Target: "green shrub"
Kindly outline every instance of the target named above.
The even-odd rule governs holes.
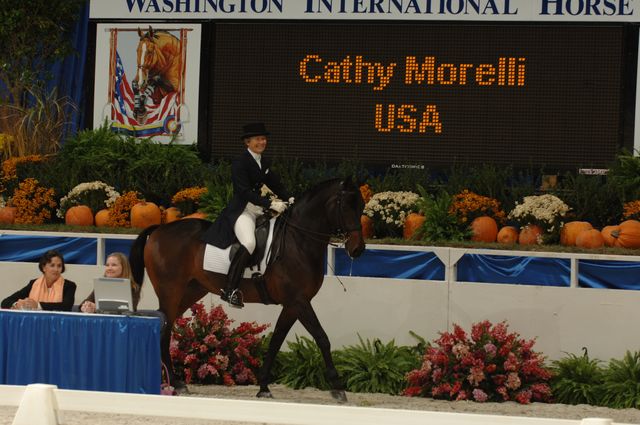
[[[471,234],[471,228],[461,229],[459,224],[455,216],[448,212],[452,202],[451,196],[446,191],[441,191],[435,196],[429,195],[422,186],[418,185],[418,190],[420,197],[416,205],[419,210],[426,216],[425,220],[422,226],[417,232],[416,237],[425,241],[433,243],[441,241],[462,241],[469,238]]]
[[[596,176],[568,173],[563,176],[558,187],[557,194],[572,208],[571,215],[573,219],[581,221],[587,221],[597,228],[601,228],[607,225],[612,224],[619,223],[622,215],[623,207],[623,203],[618,188],[605,176]]]
[[[560,403],[575,405],[580,404],[586,404],[595,405],[599,404],[600,393],[604,375],[598,359],[590,359],[587,352],[585,347],[583,356],[578,356],[571,354],[561,360],[557,360],[552,363],[552,369],[554,373],[551,383],[552,392],[555,400]]]
[[[314,387],[323,390],[328,390],[331,388],[324,374],[326,368],[321,354],[319,349],[314,341],[304,336],[300,337],[296,336],[296,342],[286,342],[290,352],[281,352],[277,355],[281,357],[280,361],[283,366],[276,382],[283,384],[294,389],[302,389],[308,387]]]
[[[171,144],[164,145],[150,140],[137,140],[133,138],[124,138],[113,133],[105,126],[97,129],[83,131],[67,141],[55,159],[56,172],[60,193],[66,193],[79,182],[83,182],[99,180],[111,185],[121,192],[132,190],[138,191],[149,201],[167,206],[173,194],[184,188],[202,184],[207,168],[199,159],[196,147]]]
[[[610,182],[617,191],[623,203],[626,202],[640,199],[640,156],[634,156],[628,152],[624,151],[618,155],[616,161],[612,166],[607,177]]]
[[[601,401],[604,406],[615,408],[640,408],[640,352],[636,352],[632,353],[627,351],[623,359],[619,360],[614,359],[610,360],[608,367],[605,371],[602,387],[602,397]]]
[[[393,339],[385,345],[377,338],[372,341],[368,340],[364,341],[358,334],[359,344],[346,347],[336,353],[336,367],[346,384],[346,390],[353,392],[382,393],[396,395],[401,393],[406,386],[405,374],[420,366],[420,356],[416,355],[409,347],[397,347]]]

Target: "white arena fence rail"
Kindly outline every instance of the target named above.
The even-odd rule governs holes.
[[[460,283],[466,283],[457,280],[457,264],[464,255],[469,254],[515,257],[528,257],[547,258],[566,259],[570,261],[570,288],[577,288],[579,280],[579,262],[583,260],[633,262],[640,262],[640,256],[626,255],[617,255],[582,253],[548,252],[509,250],[460,248],[425,246],[394,245],[380,244],[368,244],[367,249],[413,252],[433,252],[443,264],[445,269],[444,282],[449,284]],[[344,249],[342,245],[328,247],[327,266],[327,276],[335,276],[335,256],[336,250]],[[489,284],[493,282],[482,282]]]
[[[416,252],[433,252],[443,264],[445,269],[444,281],[450,284],[458,282],[457,277],[457,263],[466,254],[488,255],[497,256],[552,258],[569,260],[571,265],[570,288],[578,287],[579,264],[581,260],[617,261],[624,262],[640,262],[640,256],[635,256],[581,253],[573,253],[482,249],[400,245],[376,244],[369,244],[367,248],[378,250]],[[53,237],[90,238],[96,239],[96,265],[102,266],[106,258],[106,240],[120,239],[133,241],[138,235],[132,234],[75,233],[71,232],[38,232],[7,230],[0,229],[0,244],[2,235],[36,236]],[[335,276],[335,251],[343,249],[343,245],[330,246],[328,247],[327,264],[327,276]]]
[[[423,411],[392,409],[276,402],[269,400],[254,401],[189,397],[175,397],[135,394],[64,390],[48,384],[33,384],[26,386],[14,386],[0,385],[0,405],[18,407],[12,425],[57,425],[65,422],[62,417],[64,411],[76,411],[100,413],[242,422],[265,424],[319,425],[334,424],[365,425],[422,425],[427,424],[450,425],[614,425],[613,420],[605,418],[585,418],[581,420],[574,420]]]

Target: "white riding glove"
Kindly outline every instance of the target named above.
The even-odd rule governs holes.
[[[288,201],[288,205],[290,206],[294,204],[295,200],[295,198],[294,197],[290,197]]]
[[[273,201],[272,201],[269,208],[279,214],[283,213],[286,209],[288,205],[284,202],[279,200],[275,200]]]

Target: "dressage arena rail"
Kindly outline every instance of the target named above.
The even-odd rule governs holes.
[[[580,420],[538,418],[409,410],[274,402],[270,400],[258,400],[254,401],[188,397],[174,397],[134,394],[82,391],[57,389],[54,385],[32,384],[27,386],[0,386],[0,406],[19,406],[12,425],[57,425],[63,423],[63,411],[74,411],[115,414],[196,419],[281,425],[324,425],[333,423],[355,425],[422,425],[432,423],[440,425],[615,425],[611,419],[601,418],[587,418]]]
[[[351,262],[340,247],[328,247],[325,283],[312,303],[334,348],[357,344],[360,337],[367,339],[393,340],[400,345],[414,345],[416,341],[411,332],[431,341],[456,324],[468,330],[473,323],[485,320],[495,323],[506,321],[511,329],[526,338],[537,338],[536,348],[551,360],[563,358],[568,353],[579,353],[587,346],[590,356],[604,361],[624,357],[626,350],[635,350],[640,336],[640,328],[627,326],[640,320],[640,256],[609,255],[585,253],[564,253],[420,246],[382,245],[370,243],[362,257]],[[66,275],[77,284],[76,299],[82,299],[91,293],[93,278],[103,272],[105,253],[126,248],[136,236],[131,234],[112,234],[10,231],[0,230],[0,266],[3,270],[3,293],[10,293],[22,287],[33,275],[38,257],[56,241],[56,247],[64,253],[68,268]],[[230,318],[239,323],[245,321],[272,324],[276,322],[280,308],[255,304],[243,309],[227,309]],[[158,303],[152,285],[144,284],[142,290],[141,309],[157,309]],[[309,335],[297,322],[286,338],[292,342],[297,335]],[[67,252],[92,256],[79,264],[67,259]],[[207,295],[202,301],[208,309],[221,302],[216,295]],[[17,259],[14,253],[14,240],[22,252],[35,258]],[[585,285],[593,282],[596,269],[607,285]],[[538,266],[536,272],[530,275],[528,266],[520,267],[519,262]],[[495,273],[477,277],[482,267]],[[69,248],[64,239],[74,240],[74,248]],[[413,274],[414,269],[430,269],[425,273]]]
[[[570,261],[570,287],[578,287],[579,265],[580,260],[613,261],[636,263],[640,263],[640,256],[614,255],[583,253],[565,253],[530,251],[458,248],[426,246],[393,245],[381,244],[370,244],[366,246],[369,250],[386,251],[425,252],[435,254],[442,263],[445,271],[444,281],[450,283],[460,282],[458,278],[458,264],[465,254],[494,256],[563,259]],[[95,260],[95,265],[102,266],[106,258],[106,241],[110,240],[133,241],[138,235],[128,234],[78,233],[68,232],[39,232],[4,230],[0,229],[0,248],[2,243],[1,236],[8,235],[30,237],[45,237],[95,239]],[[336,264],[335,259],[336,251],[342,249],[342,245],[328,246],[327,265],[327,276],[358,276],[353,274],[339,271],[336,274]],[[640,281],[637,287],[640,291]]]

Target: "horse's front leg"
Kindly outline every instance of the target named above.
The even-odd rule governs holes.
[[[326,368],[326,377],[332,388],[331,393],[332,397],[342,404],[348,401],[345,393],[344,385],[335,367],[331,354],[331,349],[330,342],[326,333],[322,327],[310,302],[308,300],[301,310],[298,318],[305,328],[313,337],[320,350],[324,360]]]
[[[260,389],[256,397],[263,398],[272,398],[272,394],[268,387],[271,377],[271,371],[275,358],[281,347],[289,331],[297,319],[297,312],[293,309],[289,307],[283,307],[278,319],[268,347],[268,351],[263,361],[258,377]]]

